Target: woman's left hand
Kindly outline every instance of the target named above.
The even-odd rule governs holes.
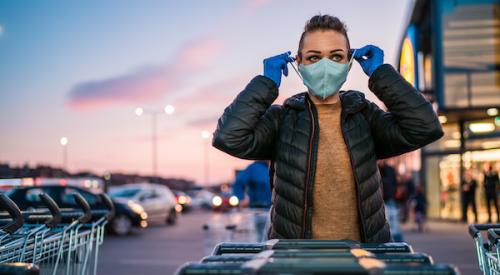
[[[382,50],[376,46],[372,45],[368,45],[361,48],[355,50],[353,58],[356,59],[361,66],[364,72],[370,77],[375,70],[381,65],[383,64],[383,60],[384,56],[383,50]]]

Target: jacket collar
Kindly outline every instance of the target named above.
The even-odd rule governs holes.
[[[364,94],[358,91],[349,90],[347,91],[340,91],[340,94],[339,94],[342,106],[343,111],[344,111],[348,114],[357,112],[364,108],[367,103]],[[283,105],[290,108],[295,109],[301,110],[305,109],[307,105],[307,101],[311,100],[308,92],[303,92],[292,96],[286,100]]]

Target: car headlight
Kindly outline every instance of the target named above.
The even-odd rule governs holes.
[[[187,203],[187,197],[183,195],[182,195],[178,197],[178,203],[182,205]]]
[[[137,214],[142,215],[140,214],[145,213],[144,208],[139,204],[131,200],[130,199],[127,203],[127,204],[132,211]]]
[[[235,196],[231,196],[229,200],[229,204],[232,206],[237,206],[239,203],[239,199]]]
[[[219,196],[214,196],[212,199],[212,204],[216,207],[218,207],[222,205],[222,198]]]

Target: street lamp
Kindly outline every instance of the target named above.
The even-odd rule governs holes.
[[[206,130],[203,130],[201,133],[201,137],[205,140],[204,147],[204,178],[205,184],[207,184],[208,186],[209,180],[209,160],[210,136],[210,132]]]
[[[165,114],[169,115],[173,114],[175,110],[172,105],[166,105],[163,110],[153,109],[146,109],[141,107],[135,108],[135,114],[138,116],[142,116],[143,114],[147,114],[151,115],[152,121],[152,134],[151,138],[152,144],[152,168],[153,176],[157,177],[157,158],[158,160],[157,154],[158,150],[157,141],[157,115]]]
[[[67,137],[61,137],[60,140],[60,144],[62,145],[63,151],[63,169],[66,169],[67,167],[67,149],[68,141],[69,141]]]

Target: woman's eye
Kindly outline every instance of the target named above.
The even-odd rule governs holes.
[[[343,59],[343,56],[341,55],[333,55],[331,58],[332,61],[339,62]]]
[[[313,62],[317,62],[319,59],[319,57],[317,56],[311,56],[307,58],[308,61]]]

